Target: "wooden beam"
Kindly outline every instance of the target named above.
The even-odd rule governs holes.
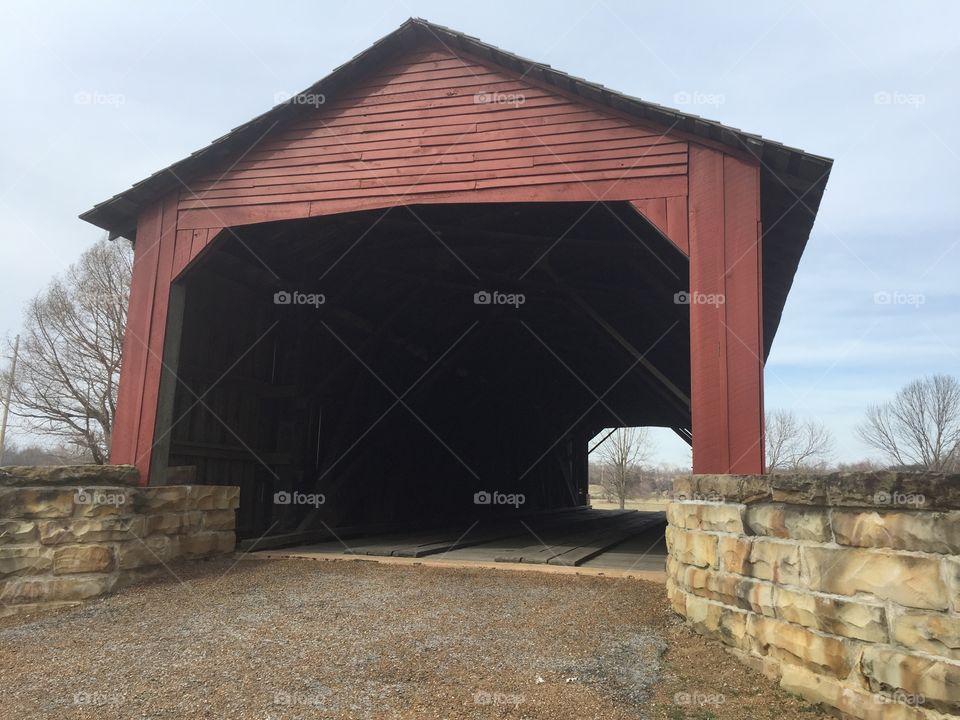
[[[352,191],[357,197],[295,201],[282,195],[265,204],[226,207],[185,209],[180,211],[178,223],[182,229],[205,228],[214,225],[240,226],[278,220],[297,219],[365,210],[384,209],[409,204],[501,203],[508,202],[593,202],[599,197],[609,202],[620,200],[638,200],[646,198],[680,196],[686,193],[687,177],[681,174],[665,177],[622,178],[622,173],[602,180],[589,178],[578,180],[566,176],[563,181],[531,185],[525,188],[481,186],[479,181],[470,184],[472,189],[451,189],[447,191],[427,192],[417,196],[406,194],[411,188],[396,187],[393,193],[386,193],[382,187]],[[427,186],[412,186],[422,190]]]
[[[150,464],[150,474],[154,485],[167,484],[169,459],[176,390],[179,381],[177,372],[180,354],[186,291],[183,283],[174,283],[170,288],[163,355],[163,365],[160,376],[157,397],[156,421],[152,457]]]
[[[691,405],[691,399],[657,368],[636,347],[600,315],[577,293],[566,286],[559,284],[559,280],[547,263],[543,268],[550,276],[554,278],[567,296],[575,302],[578,307],[602,327],[607,333],[618,344],[655,378],[660,387],[666,390],[675,405],[678,401],[689,412]]]
[[[137,242],[134,247],[134,259],[126,327],[124,336],[120,379],[110,459],[113,464],[137,464],[137,442],[143,396],[143,390],[146,362],[149,351],[149,332],[154,295],[161,225],[162,203],[158,202],[142,211],[138,219]]]
[[[732,156],[724,155],[724,233],[726,250],[725,283],[725,329],[728,335],[727,346],[729,437],[732,473],[754,474],[764,472],[763,361],[764,353],[762,299],[762,267],[760,233],[760,187],[759,168]]]
[[[763,409],[762,405],[763,355],[759,227],[759,167],[720,152],[691,146],[690,185],[690,251],[691,379],[694,473],[762,473],[764,469]]]
[[[135,464],[141,472],[141,485],[149,484],[154,441],[163,353],[176,242],[177,192],[145,209],[138,222],[138,241],[135,246],[134,266],[127,325],[125,332],[119,396],[111,456],[111,463]]]

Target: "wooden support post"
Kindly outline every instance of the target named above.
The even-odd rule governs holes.
[[[111,464],[135,464],[141,472],[141,484],[149,484],[160,381],[176,242],[178,193],[174,193],[145,209],[139,216],[126,330],[124,339],[121,377],[111,452]]]
[[[582,506],[587,504],[589,500],[589,457],[588,452],[590,437],[579,433],[574,436],[574,475],[576,483],[577,495],[577,504]]]
[[[142,211],[138,219],[137,238],[134,248],[134,259],[126,327],[124,338],[118,398],[111,444],[111,464],[135,464],[143,471],[144,465],[138,462],[137,449],[146,365],[149,348],[149,335],[151,312],[154,299],[160,232],[162,204],[158,202]]]
[[[167,472],[169,465],[169,459],[176,390],[179,381],[177,375],[183,324],[183,316],[185,304],[185,286],[181,283],[174,283],[170,288],[170,292],[164,344],[162,357],[163,361],[157,398],[156,421],[150,466],[150,476],[153,485],[161,485],[168,484]]]
[[[759,166],[712,149],[691,145],[689,215],[690,253],[691,385],[693,448],[693,469],[695,473],[760,473],[764,472],[762,295],[759,200]]]

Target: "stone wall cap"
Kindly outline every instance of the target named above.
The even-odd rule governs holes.
[[[12,466],[0,467],[0,487],[38,487],[61,486],[138,486],[140,481],[139,469],[130,465],[54,465],[50,466]]]
[[[808,473],[757,475],[725,475],[709,474],[678,476],[674,481],[675,499],[704,499],[738,503],[776,502],[835,507],[865,507],[888,510],[933,510],[960,509],[960,474],[924,472],[878,471],[862,472],[838,472],[820,475]]]

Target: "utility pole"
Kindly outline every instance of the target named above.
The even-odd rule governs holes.
[[[0,421],[0,466],[2,464],[5,448],[5,438],[8,420],[9,409],[11,401],[12,389],[14,383],[18,356],[20,336],[16,335],[8,385],[6,389],[2,421]]]

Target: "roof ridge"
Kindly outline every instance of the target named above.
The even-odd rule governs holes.
[[[828,174],[832,160],[705,118],[622,93],[505,50],[474,37],[419,17],[410,17],[397,27],[302,91],[222,135],[189,155],[158,171],[84,213],[79,217],[111,232],[111,236],[132,235],[135,231],[137,213],[143,205],[180,186],[184,178],[194,176],[208,157],[220,159],[271,119],[277,124],[303,109],[294,102],[295,98],[345,80],[353,73],[360,74],[366,70],[365,64],[402,48],[402,43],[413,28],[415,32],[427,33],[456,55],[451,44],[486,61],[512,71],[511,64],[520,65],[530,82],[549,86],[587,101],[600,103],[614,110],[657,126],[669,127],[677,132],[752,154],[774,174],[796,175],[809,184],[817,183]],[[813,171],[803,172],[804,163],[817,166]],[[539,70],[542,77],[535,77],[531,70]],[[765,163],[766,154],[772,155]]]

